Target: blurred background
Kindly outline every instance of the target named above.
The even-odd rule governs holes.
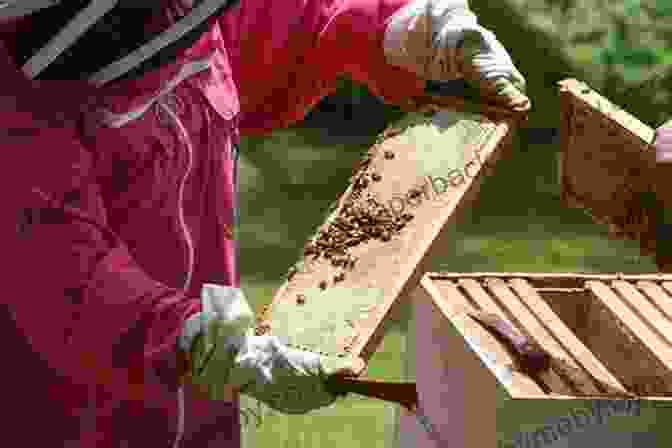
[[[559,114],[556,82],[569,76],[583,80],[602,95],[654,128],[672,117],[672,0],[469,0],[481,24],[495,32],[528,80],[528,94],[534,103],[528,126],[536,131],[518,133],[509,157],[499,162],[495,173],[484,183],[478,200],[457,226],[454,239],[433,262],[433,271],[623,272],[642,273],[656,271],[652,259],[640,256],[636,243],[607,239],[606,228],[595,224],[580,210],[562,208],[560,201],[556,161]],[[387,125],[402,114],[371,96],[364,87],[343,79],[337,93],[323,100],[298,126],[278,131],[266,138],[245,138],[241,146],[241,267],[245,292],[257,308],[268,303],[290,265],[295,262],[306,239],[322,221],[328,206],[345,190],[353,165]],[[379,402],[350,397],[331,408],[305,417],[268,416],[256,435],[258,447],[385,447],[390,408]],[[513,402],[500,390],[498,420],[500,440],[510,440],[517,431],[531,431],[556,416],[565,415],[570,407],[589,407],[580,403]],[[611,439],[620,440],[623,446],[666,446],[672,441],[669,409],[644,408],[640,417],[612,417],[606,431],[625,434]],[[392,330],[370,364],[369,376],[381,379],[398,380],[402,377],[400,333]],[[607,439],[587,440],[566,446],[593,446]],[[629,433],[647,434],[646,441]]]

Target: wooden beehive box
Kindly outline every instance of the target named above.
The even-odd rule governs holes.
[[[481,359],[481,366],[489,370],[514,399],[561,399],[624,398],[616,394],[602,392],[607,384],[611,390],[630,393],[636,399],[666,401],[672,399],[672,275],[613,275],[558,273],[432,273],[424,275],[415,297],[416,301],[432,301],[452,324],[467,343]],[[562,372],[553,372],[545,377],[544,384],[510,367],[515,364],[506,348],[494,337],[467,314],[473,310],[480,310],[497,314],[508,322],[516,330],[540,345],[550,354],[587,373],[593,382],[580,383],[568,380]]]
[[[651,145],[654,138],[654,130],[608,100],[584,83],[574,79],[567,79],[559,82],[561,113],[560,138],[561,151],[560,158],[560,179],[562,199],[566,206],[585,209],[595,222],[608,225],[611,236],[619,238],[627,238],[639,241],[643,253],[650,255],[655,252],[655,221],[654,181],[655,152]]]
[[[307,244],[303,256],[290,270],[287,280],[277,292],[271,304],[258,318],[257,333],[272,333],[288,346],[340,356],[357,356],[367,361],[381,340],[387,324],[398,311],[397,302],[417,284],[432,253],[451,233],[450,225],[476,196],[481,182],[511,137],[512,123],[505,121],[493,121],[481,115],[445,109],[438,112],[412,113],[389,128],[358,166],[349,186],[332,208],[330,215]]]

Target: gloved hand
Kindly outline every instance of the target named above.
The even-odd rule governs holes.
[[[436,81],[445,81],[463,79],[477,88],[486,97],[491,97],[492,101],[513,110],[523,112],[530,109],[531,104],[525,93],[525,79],[514,65],[509,54],[493,33],[479,25],[476,16],[469,10],[468,0],[411,0],[411,2],[394,15],[387,26],[384,43],[386,60],[392,65],[404,68],[416,74],[422,79]]]
[[[276,410],[288,414],[300,414],[332,404],[338,398],[325,389],[325,380],[332,374],[358,375],[364,367],[363,363],[352,357],[343,358],[322,356],[315,353],[287,348],[276,337],[267,335],[257,336],[253,335],[254,316],[241,291],[237,288],[206,284],[202,288],[202,312],[191,317],[186,323],[180,342],[180,349],[191,352],[191,368],[192,382],[206,390],[212,399],[222,398],[226,387],[233,387]]]

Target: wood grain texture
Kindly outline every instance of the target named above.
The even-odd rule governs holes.
[[[669,346],[661,340],[657,332],[652,330],[649,322],[644,321],[626,305],[616,292],[611,289],[608,284],[589,280],[585,285],[591,290],[593,299],[591,312],[593,327],[593,333],[588,344],[602,359],[628,389],[640,395],[664,395],[671,393],[672,375],[670,362],[672,353]]]
[[[520,331],[534,343],[541,347],[553,357],[564,358],[568,355],[564,349],[529,310],[509,288],[505,281],[501,279],[492,277],[485,280],[486,289],[497,299],[500,306],[506,309]],[[552,370],[539,374],[543,381],[551,390],[568,395],[577,394],[578,391],[574,389],[573,385],[556,372]]]
[[[469,305],[464,297],[456,297],[454,301],[445,300],[424,276],[420,284],[413,292],[410,297],[414,312],[406,351],[407,379],[416,381],[420,405],[434,427],[436,437],[432,437],[415,421],[415,417],[403,411],[399,417],[399,446],[421,448],[452,447],[494,447],[496,443],[497,385],[498,380],[489,368],[484,368],[483,354],[492,354],[486,346],[493,338],[462,310]],[[531,390],[540,391],[534,383],[520,374],[514,373],[529,383]],[[494,344],[495,356],[509,356]],[[501,369],[502,380],[506,381],[508,369]]]
[[[467,341],[477,339],[482,352],[483,363],[508,391],[512,398],[581,399],[591,398],[667,400],[672,394],[672,325],[669,312],[672,283],[667,275],[584,274],[558,273],[427,273],[421,284]],[[530,342],[552,356],[548,371],[533,371],[529,368],[515,369],[517,358],[519,363],[529,351]],[[467,314],[483,325],[489,335],[466,332],[464,320]],[[476,318],[482,313],[493,316],[493,320]],[[511,370],[502,378],[502,369],[508,366]],[[505,321],[504,327],[496,323],[500,320]],[[522,343],[520,335],[529,340]]]
[[[512,279],[508,283],[540,321],[563,347],[574,363],[578,369],[577,373],[582,382],[589,383],[595,380],[600,382],[599,386],[606,385],[621,393],[626,393],[625,389],[618,381],[552,310],[551,308],[528,281],[523,279]],[[587,392],[599,395],[600,390],[588,386]]]
[[[546,394],[539,384],[519,370],[511,368],[516,365],[516,360],[512,353],[492,335],[474,321],[466,317],[477,311],[481,311],[480,302],[474,304],[453,282],[434,282],[425,276],[421,281],[421,288],[436,305],[442,312],[444,316],[452,321],[462,336],[472,341],[477,341],[480,348],[491,356],[491,361],[502,367],[500,371],[493,374],[508,388],[515,388],[514,394],[521,394],[529,396],[542,396]],[[503,318],[503,312],[496,306],[487,308],[490,312]],[[457,325],[454,321],[456,316],[463,316]],[[501,378],[504,373],[508,378]]]
[[[427,267],[428,259],[440,249],[441,242],[451,237],[451,225],[476,196],[480,183],[511,137],[512,123],[507,121],[494,122],[480,115],[444,110],[433,114],[410,114],[387,130],[359,165],[348,188],[334,205],[330,214],[308,243],[303,257],[290,271],[288,279],[276,293],[272,303],[258,320],[260,332],[269,332],[288,345],[337,356],[357,356],[367,361],[377,347],[385,331],[388,318],[417,284]],[[291,314],[307,316],[306,308],[311,308],[310,322],[301,325]]]
[[[655,251],[655,222],[656,216],[655,181],[655,152],[652,146],[654,130],[633,116],[612,103],[584,83],[574,79],[560,81],[561,127],[561,191],[562,201],[566,206],[583,209],[595,222],[608,225],[610,235],[615,238],[627,238],[639,241],[643,255],[652,255]]]
[[[637,281],[637,286],[652,302],[658,309],[663,316],[669,321],[672,321],[672,297],[665,293],[664,289],[655,283],[650,281]]]

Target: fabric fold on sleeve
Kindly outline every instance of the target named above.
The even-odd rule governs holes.
[[[330,61],[338,61],[342,64],[343,72],[357,82],[365,84],[374,95],[378,96],[388,103],[398,105],[405,104],[410,97],[421,95],[424,91],[425,81],[412,72],[389,62],[385,54],[386,31],[393,16],[409,4],[408,0],[338,0],[323,10],[324,20],[322,27],[319,31],[319,40],[320,54],[327,55]]]

